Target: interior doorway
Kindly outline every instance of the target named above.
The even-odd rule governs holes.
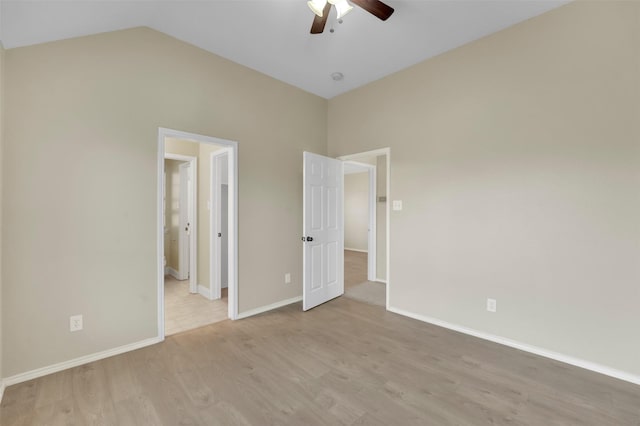
[[[172,153],[165,153],[164,157],[163,192],[163,209],[164,253],[163,261],[165,269],[165,275],[169,275],[180,281],[188,280],[190,293],[197,293],[197,280],[196,259],[190,255],[195,248],[196,241],[192,237],[192,226],[197,205],[193,194],[197,194],[197,157]]]
[[[230,141],[161,128],[159,132],[158,148],[158,332],[160,337],[211,323],[227,318],[236,319],[237,312],[237,143]]]
[[[389,226],[389,206],[387,202],[390,187],[389,182],[390,150],[387,148],[340,157],[345,163],[345,253],[344,257],[345,267],[345,296],[368,303],[388,307],[389,305],[389,283],[388,276],[389,252],[388,248]],[[365,247],[364,239],[365,235],[367,239]]]
[[[343,170],[344,174],[344,215],[345,251],[363,253],[359,257],[366,257],[366,280],[376,281],[376,263],[377,239],[376,210],[377,178],[375,157],[366,162],[345,161]]]

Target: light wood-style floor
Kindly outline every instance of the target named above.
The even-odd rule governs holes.
[[[345,283],[344,281],[345,291],[344,296],[364,302],[381,306],[386,306],[386,291],[385,284],[377,282],[368,281],[368,254],[351,250],[344,250],[344,271]]]
[[[168,337],[165,342],[6,388],[0,411],[0,424],[5,425],[403,425],[549,425],[640,426],[640,386],[625,382],[387,312],[384,308],[341,297],[304,313],[299,303],[243,320],[221,322]]]
[[[224,320],[228,318],[227,289],[222,289],[222,298],[217,300],[209,300],[199,294],[193,294],[189,292],[189,280],[180,281],[169,275],[165,275],[165,335],[170,335],[189,330]]]
[[[166,342],[7,388],[0,412],[1,425],[79,424],[140,425],[272,425],[475,425],[498,424],[525,425],[640,425],[640,387],[386,312],[383,308],[340,297],[304,314],[298,304],[237,322],[225,321],[167,338]]]
[[[366,281],[368,277],[367,268],[367,264],[368,254],[366,253],[349,250],[344,250],[344,280],[345,290],[348,290],[349,288]]]

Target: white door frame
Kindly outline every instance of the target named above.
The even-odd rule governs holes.
[[[228,187],[229,191],[229,227],[231,231],[228,237],[229,251],[229,260],[228,271],[229,277],[228,292],[228,317],[234,321],[238,316],[238,189],[238,142],[175,130],[160,127],[158,131],[157,172],[157,284],[157,302],[158,334],[159,340],[164,340],[165,335],[164,324],[164,268],[163,264],[164,250],[163,204],[164,176],[165,138],[174,138],[222,146],[229,149],[228,165],[229,175]]]
[[[390,257],[391,250],[390,225],[390,216],[391,210],[390,206],[391,202],[391,172],[390,168],[391,162],[391,152],[390,148],[381,148],[381,149],[346,155],[337,158],[344,161],[349,160],[355,160],[386,155],[386,195],[387,199],[386,206],[386,259],[386,309],[389,310],[389,305],[391,286],[392,280],[391,280]]]
[[[189,248],[189,291],[192,293],[197,293],[197,206],[195,193],[197,195],[197,157],[168,153],[164,153],[164,159],[176,160],[189,163],[190,171],[191,191],[192,195],[189,208],[191,213]],[[181,279],[186,279],[183,266],[183,261],[186,247],[183,246],[183,243],[179,236],[179,257],[180,257],[178,274]],[[180,210],[184,207],[180,204]],[[180,233],[183,231],[180,228]]]
[[[373,165],[350,160],[344,160],[345,164],[352,164],[364,170],[360,173],[368,172],[368,238],[367,253],[368,275],[368,281],[377,281],[376,263],[377,259],[377,222],[376,215],[377,185],[377,175],[376,171],[377,167]],[[350,174],[345,171],[345,175]]]
[[[210,190],[209,199],[211,203],[209,212],[210,216],[210,286],[212,299],[220,299],[222,286],[221,277],[221,240],[217,234],[224,232],[228,233],[228,230],[221,229],[221,194],[222,176],[220,168],[217,163],[223,156],[227,157],[228,164],[230,148],[223,148],[210,154]],[[231,217],[231,203],[228,203],[228,217]]]

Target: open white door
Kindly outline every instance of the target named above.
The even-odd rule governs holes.
[[[179,176],[180,180],[179,199],[179,273],[180,279],[185,280],[189,278],[189,263],[190,235],[189,228],[190,224],[189,217],[189,205],[190,165],[187,161],[179,165]]]
[[[194,278],[195,272],[195,258],[193,253],[194,237],[193,232],[195,215],[194,206],[194,171],[190,162],[184,162],[179,165],[180,186],[179,203],[179,275],[181,280],[190,280],[190,293],[197,293],[197,284]]]
[[[342,161],[307,152],[304,152],[303,178],[304,182],[303,197],[303,307],[305,311],[343,294],[344,290],[344,246],[343,201],[344,178]]]

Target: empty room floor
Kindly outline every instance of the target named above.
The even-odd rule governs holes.
[[[0,408],[0,425],[65,425],[69,424],[152,425],[493,425],[498,424],[525,425],[638,426],[640,422],[640,386],[397,315],[376,306],[341,297],[304,313],[298,303],[243,320],[222,322],[168,337],[165,342],[8,387]]]
[[[222,298],[217,300],[208,300],[203,295],[189,293],[189,280],[180,281],[169,275],[168,274],[165,278],[165,335],[170,335],[192,329],[224,320],[228,318],[227,296],[227,289],[223,289],[222,294]]]
[[[351,250],[344,250],[344,280],[345,292],[344,296],[368,303],[380,306],[386,306],[386,286],[384,283],[368,281],[368,272],[367,270],[368,254]]]

